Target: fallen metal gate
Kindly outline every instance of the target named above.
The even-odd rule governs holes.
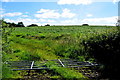
[[[12,70],[37,70],[46,69],[50,69],[48,67],[44,65],[46,62],[49,62],[47,61],[41,62],[36,64],[36,62],[34,61],[10,61],[6,63],[9,65],[10,68],[11,66]],[[56,64],[54,65],[57,65],[59,67],[71,68],[86,67],[98,66],[98,64],[87,62],[83,62],[71,59],[57,59],[53,60],[49,60],[55,62]]]

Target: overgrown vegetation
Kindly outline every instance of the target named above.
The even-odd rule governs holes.
[[[85,48],[88,53],[89,51],[89,55],[94,58],[97,62],[98,63],[102,64],[104,66],[101,71],[101,75],[100,78],[107,78],[111,80],[118,80],[120,78],[119,74],[120,70],[120,63],[118,62],[120,59],[120,35],[119,26],[117,27],[118,29],[118,31],[113,34],[114,33],[109,33],[109,35],[108,36],[102,35],[101,37],[99,36],[92,38],[85,43],[84,44],[86,48]]]
[[[118,28],[114,26],[47,26],[25,27],[9,28],[10,26],[3,21],[3,26],[2,30],[3,36],[2,35],[3,43],[3,53],[2,51],[3,57],[3,62],[8,61],[30,60],[40,61],[56,59],[67,58],[76,59],[80,61],[84,61],[97,62],[102,64],[105,66],[105,72],[109,71],[111,69],[117,69],[119,70],[118,66],[116,66],[120,64],[115,63],[119,58],[120,49],[119,48],[120,44],[120,40]],[[66,79],[69,77],[70,78],[76,79],[81,77],[81,79],[84,77],[80,74],[82,73],[77,73],[68,69],[63,68],[55,66],[54,67],[51,63],[50,66],[50,68],[60,75]],[[15,73],[9,72],[7,72],[8,76],[4,75],[5,74],[7,69],[4,66],[3,70],[3,78],[15,78],[23,77],[23,75],[19,76],[14,76]],[[108,65],[112,65],[111,68],[107,68],[110,66]],[[109,70],[106,71],[106,68],[107,69]],[[16,75],[18,74],[17,72]],[[64,74],[66,73],[67,75]]]

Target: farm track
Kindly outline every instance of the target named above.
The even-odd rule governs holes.
[[[30,44],[32,45],[27,45],[27,42],[26,44],[14,43],[12,45],[13,49],[18,49],[22,51],[29,52],[32,54],[37,55],[35,54],[39,55],[41,60],[48,60],[57,59],[61,57],[55,55],[55,54],[50,53],[44,50],[38,49],[40,48],[36,48],[34,45]]]

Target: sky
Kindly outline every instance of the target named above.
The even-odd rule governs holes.
[[[115,25],[116,21],[117,23],[118,13],[118,0],[96,0],[98,1],[92,0],[25,0],[27,1],[21,0],[1,0],[2,5],[0,8],[1,19],[2,18],[4,18],[5,21],[10,22],[18,23],[19,22],[23,22],[25,26],[32,24],[44,25],[48,24],[53,25],[80,25],[84,24],[95,25]]]

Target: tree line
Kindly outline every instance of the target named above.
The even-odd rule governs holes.
[[[7,22],[2,19],[1,21],[0,19],[0,23],[2,27],[24,27],[26,26],[22,23],[24,22],[19,22],[16,24],[17,23],[13,23]],[[32,24],[27,26],[25,27],[39,26],[36,24]]]

